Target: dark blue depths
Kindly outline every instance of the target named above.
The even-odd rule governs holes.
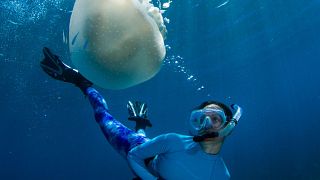
[[[125,104],[129,99],[146,101],[149,106],[149,115],[154,127],[147,131],[148,136],[153,137],[159,134],[168,132],[187,133],[186,121],[192,108],[208,98],[242,105],[245,113],[237,128],[225,143],[221,153],[229,169],[232,179],[320,179],[320,164],[318,130],[320,123],[318,112],[320,108],[320,37],[320,0],[304,1],[293,0],[276,2],[263,0],[223,1],[188,0],[173,2],[165,15],[169,18],[167,44],[171,47],[166,55],[174,63],[166,63],[158,75],[151,80],[135,87],[119,91],[99,90],[106,98],[112,114],[127,126],[134,127],[127,120]],[[42,46],[49,46],[69,64],[68,47],[63,41],[63,32],[67,34],[68,24],[73,1],[13,1],[5,0],[0,2],[0,90],[1,94],[0,101],[0,179],[129,179],[133,176],[128,167],[126,161],[109,146],[95,121],[91,108],[85,97],[74,87],[48,78],[39,67]]]

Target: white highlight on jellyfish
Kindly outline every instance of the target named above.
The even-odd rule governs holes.
[[[64,30],[63,29],[62,37],[63,43],[68,44],[68,37],[66,35]]]
[[[165,9],[170,7],[170,4],[173,2],[170,0],[167,2],[162,4],[162,8],[166,8]]]
[[[222,7],[226,5],[231,1],[229,0],[226,1],[216,7],[217,8],[218,8]]]
[[[65,38],[66,40],[65,36],[65,33],[63,29],[62,35],[62,39],[65,44]]]
[[[164,23],[165,21],[168,25],[170,23],[170,19],[169,19],[165,17],[164,19]]]
[[[162,3],[161,0],[157,0],[157,3],[159,11],[161,15],[165,13],[168,9],[169,8],[171,3],[173,2],[170,0],[168,2]],[[168,23],[170,23],[170,21],[167,17],[163,17],[163,22]],[[148,1],[148,2],[151,0],[138,0],[142,2],[144,1]]]

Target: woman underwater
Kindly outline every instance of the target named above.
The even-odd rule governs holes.
[[[78,71],[65,64],[47,48],[43,48],[44,58],[40,63],[43,70],[54,79],[74,84],[87,96],[93,108],[96,121],[99,125],[110,145],[126,159],[138,179],[175,179],[200,179],[202,180],[211,179],[219,180],[231,178],[223,160],[219,155],[220,150],[226,137],[230,134],[240,118],[242,113],[241,107],[232,104],[231,108],[221,103],[213,101],[208,101],[203,103],[192,111],[190,118],[190,136],[173,133],[163,134],[149,140],[145,135],[144,131],[147,126],[152,126],[147,117],[147,109],[146,104],[137,102],[129,102],[127,106],[130,114],[129,119],[136,122],[136,131],[130,129],[126,127],[114,118],[110,113],[105,100],[96,89],[92,88],[92,83],[81,75]]]

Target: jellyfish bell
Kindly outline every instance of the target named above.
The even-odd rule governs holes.
[[[76,0],[71,17],[69,35],[69,45],[72,62],[79,70],[83,75],[95,84],[106,89],[124,89],[141,83],[153,77],[160,69],[166,53],[164,44],[164,40],[166,35],[166,28],[163,22],[163,18],[158,8],[154,7],[149,0]]]

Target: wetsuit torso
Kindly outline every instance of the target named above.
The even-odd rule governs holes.
[[[229,179],[230,177],[229,173],[222,158],[218,155],[207,154],[203,151],[198,143],[193,142],[192,137],[173,133],[161,135],[142,144],[132,149],[128,155],[128,160],[130,165],[137,175],[143,179],[156,179],[156,177],[161,177],[169,180],[173,179],[174,180],[184,179],[219,180]],[[143,160],[153,156],[155,156],[154,160],[146,167]]]

